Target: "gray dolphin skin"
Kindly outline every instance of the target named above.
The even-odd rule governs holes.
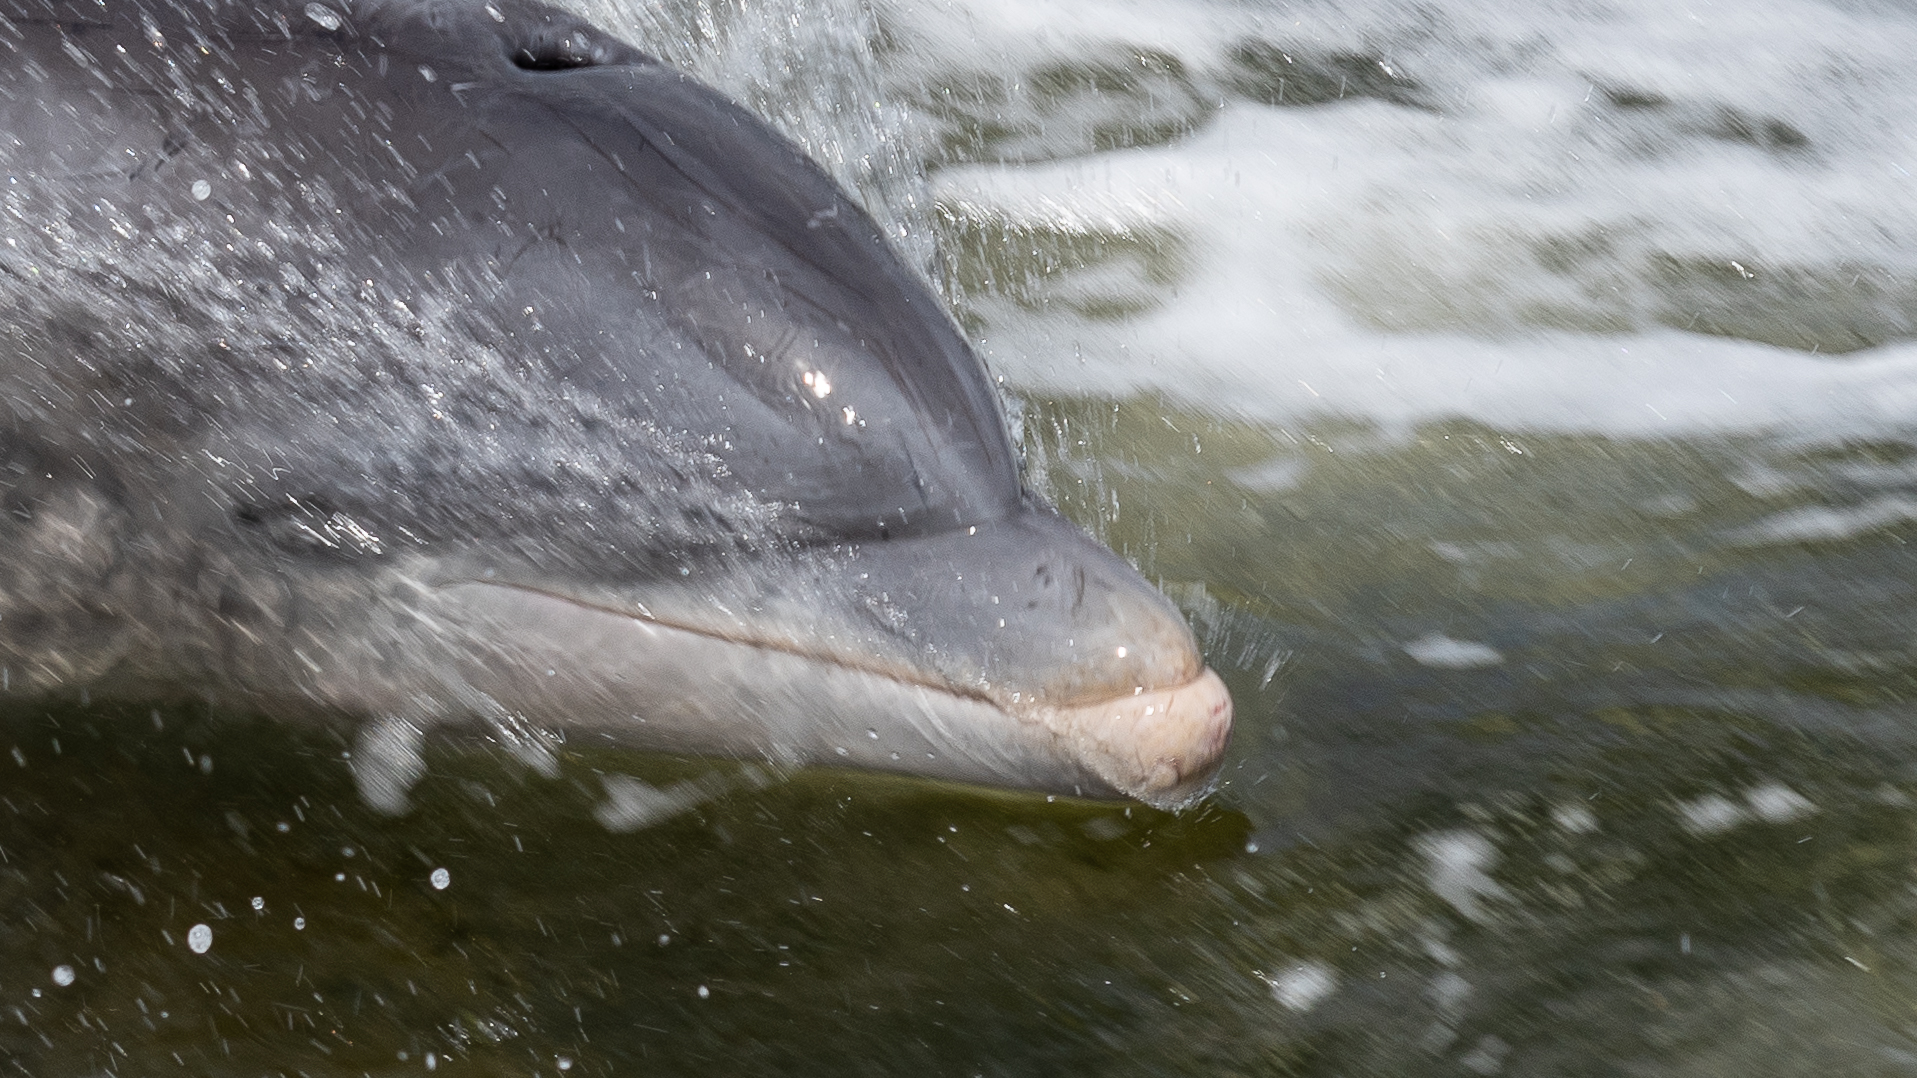
[[[716,92],[558,10],[515,1],[0,0],[0,668],[0,695],[192,700],[301,720],[360,722],[353,768],[370,803],[397,811],[422,771],[419,738],[436,727],[473,723],[536,753],[549,732],[643,749],[858,768],[1178,807],[1208,789],[1230,732],[1231,700],[1175,608],[1133,570],[1024,490],[996,390],[932,292],[893,254],[869,216],[796,148]]]

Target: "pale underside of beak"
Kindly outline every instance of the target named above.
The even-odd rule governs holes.
[[[484,658],[458,675],[465,684],[499,708],[535,723],[637,749],[764,760],[779,766],[841,766],[1066,795],[1133,798],[1161,808],[1180,808],[1205,794],[1221,759],[1231,726],[1232,704],[1223,682],[1208,668],[1178,686],[1135,686],[1111,698],[1053,706],[1040,699],[1009,705],[886,669],[863,669],[832,658],[730,639],[516,587],[464,581],[432,589],[436,616],[487,642]],[[356,699],[353,684],[332,685],[334,703],[366,713],[391,713],[379,700]]]

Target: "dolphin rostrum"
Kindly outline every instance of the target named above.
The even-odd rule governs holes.
[[[887,245],[869,216],[794,146],[714,91],[561,11],[521,0],[0,0],[0,672],[4,694],[187,698],[282,715],[363,720],[354,769],[370,802],[396,811],[422,769],[417,742],[433,726],[477,720],[532,744],[546,728],[583,732],[640,748],[856,767],[1175,806],[1202,794],[1220,762],[1232,704],[1176,609],[1133,570],[1024,490],[996,390],[933,294]]]

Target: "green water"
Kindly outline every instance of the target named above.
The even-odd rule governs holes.
[[[800,1074],[1589,1075],[1907,1074],[1917,1066],[1917,642],[1912,615],[1917,452],[1895,443],[1807,449],[1768,442],[1634,443],[1514,436],[1461,424],[1389,440],[1363,428],[1269,429],[1187,415],[1152,401],[1030,400],[1025,417],[1031,467],[1068,512],[1135,560],[1186,606],[1238,702],[1238,728],[1217,796],[1183,816],[838,773],[771,776],[730,764],[569,750],[554,780],[481,743],[437,745],[411,816],[385,820],[360,806],[342,758],[343,734],[179,707],[18,707],[0,719],[0,1072],[33,1075],[401,1075],[459,1075]],[[697,784],[706,801],[653,826],[618,834],[594,821],[609,775]],[[205,954],[187,944],[195,924],[213,932]]]

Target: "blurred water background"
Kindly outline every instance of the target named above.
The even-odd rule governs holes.
[[[1917,11],[1874,0],[1711,2],[906,0],[591,0],[592,18],[739,96],[857,188],[897,243],[942,289],[1012,400],[1032,482],[1182,603],[1238,700],[1238,731],[1218,794],[1184,816],[831,772],[779,775],[733,764],[569,750],[552,780],[484,742],[439,744],[412,816],[377,818],[354,796],[339,735],[185,707],[17,708],[0,721],[0,1066],[26,1075],[1144,1075],[1885,1075],[1917,1072],[1917,583],[1907,542],[1917,530]]]

